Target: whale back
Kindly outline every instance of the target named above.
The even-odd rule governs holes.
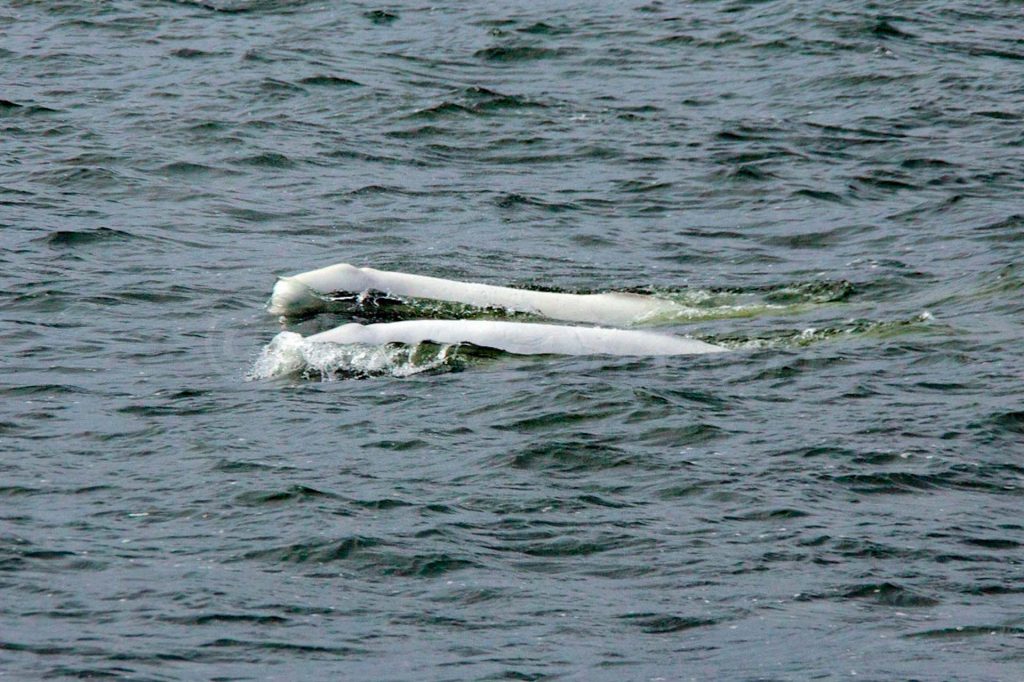
[[[353,322],[306,338],[309,342],[380,345],[392,343],[413,344],[428,342],[443,344],[467,343],[524,355],[549,354],[580,355],[685,355],[724,352],[724,348],[686,337],[642,331],[530,323],[472,320],[413,320],[409,321],[364,325]]]

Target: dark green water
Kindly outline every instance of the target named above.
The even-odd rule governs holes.
[[[1020,680],[1024,669],[1024,357],[1024,46],[1019,3],[528,3],[154,2],[14,2],[0,5],[0,543],[0,676],[7,679],[246,680],[808,680]],[[463,349],[426,372],[332,372],[250,381],[260,350],[282,327],[262,310],[275,277],[341,261],[429,275],[575,291],[653,289],[709,311],[662,327],[730,345],[731,354],[676,358],[522,357]],[[348,319],[338,311],[287,326],[303,333]]]

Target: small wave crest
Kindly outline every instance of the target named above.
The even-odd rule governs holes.
[[[248,380],[261,380],[291,376],[328,381],[351,378],[365,378],[377,376],[405,377],[425,372],[450,371],[458,367],[456,354],[457,344],[442,345],[427,343],[411,345],[388,344],[384,345],[339,344],[308,341],[297,333],[284,331],[275,336],[262,350],[247,376]]]

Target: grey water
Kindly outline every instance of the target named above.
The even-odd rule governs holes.
[[[1024,678],[1024,358],[1024,45],[1019,2],[452,2],[9,0],[0,5],[0,620],[0,677],[7,679],[240,680],[1018,680]],[[660,329],[723,343],[731,352],[699,357],[518,356],[463,347],[425,371],[307,372],[272,378],[253,376],[262,348],[283,329],[304,333],[350,319],[340,312],[281,322],[263,309],[276,277],[339,262],[481,282],[574,291],[662,291],[709,306],[708,315],[668,322]],[[718,314],[714,306],[754,305],[756,314]],[[401,303],[397,314],[438,314]]]

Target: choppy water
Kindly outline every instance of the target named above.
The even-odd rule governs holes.
[[[1021,398],[1024,271],[1024,46],[1019,3],[914,2],[869,4],[772,2],[379,4],[254,0],[192,2],[16,2],[0,6],[0,294],[0,675],[16,680],[88,677],[140,680],[824,679],[1019,680],[1024,669],[1024,405]],[[327,371],[248,381],[262,348],[282,327],[262,309],[275,277],[339,261],[486,282],[586,291],[619,289],[670,292],[712,312],[666,323],[667,329],[731,345],[733,353],[699,358],[521,357],[456,348],[426,371]],[[287,325],[304,333],[344,317],[338,312]],[[714,306],[753,306],[741,314],[715,314]],[[380,367],[411,369],[401,356]]]

